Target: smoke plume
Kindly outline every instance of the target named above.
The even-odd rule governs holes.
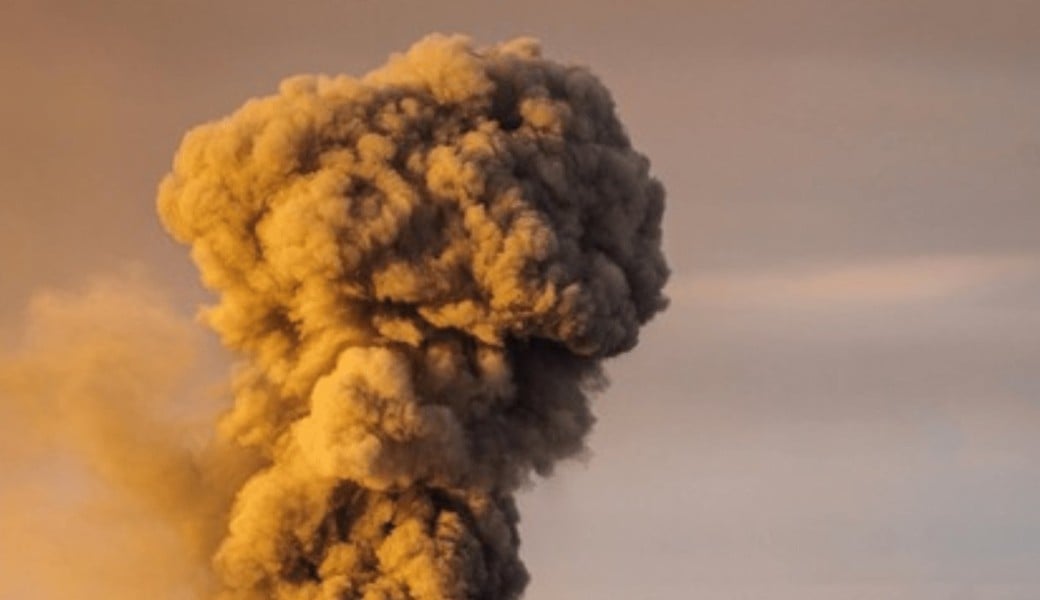
[[[232,115],[189,132],[159,190],[161,220],[176,239],[189,245],[205,284],[220,296],[205,318],[243,362],[234,379],[235,405],[219,425],[223,437],[263,455],[265,463],[239,489],[214,561],[225,599],[501,600],[519,597],[529,578],[518,556],[517,513],[513,493],[533,473],[548,475],[557,461],[580,452],[593,421],[587,395],[603,384],[600,361],[634,347],[640,326],[666,305],[661,290],[669,274],[660,247],[664,192],[618,122],[609,91],[587,69],[543,60],[537,43],[526,38],[479,50],[463,37],[431,36],[364,77],[299,76],[282,82],[278,94],[249,101]]]
[[[238,483],[256,469],[255,461],[229,444],[207,441],[199,402],[211,400],[197,382],[209,379],[199,365],[207,356],[201,334],[190,320],[176,313],[158,288],[131,272],[92,280],[81,292],[39,292],[33,296],[25,316],[23,335],[0,345],[0,421],[6,425],[0,444],[0,560],[0,598],[76,598],[80,599],[199,598],[212,585],[206,564],[220,542],[228,507]]]

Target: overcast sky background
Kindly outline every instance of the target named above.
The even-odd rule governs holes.
[[[1040,3],[1023,0],[915,0],[433,1],[361,0],[212,2],[167,0],[83,2],[13,0],[0,9],[0,67],[8,84],[0,99],[0,332],[13,340],[30,296],[44,288],[75,289],[92,276],[119,273],[132,262],[167,289],[185,315],[206,299],[185,250],[166,238],[154,213],[155,187],[188,127],[227,114],[251,96],[271,93],[284,76],[304,72],[361,74],[430,31],[465,33],[486,44],[522,34],[540,38],[551,57],[590,65],[613,92],[623,121],[669,191],[665,243],[673,269],[671,309],[652,323],[635,352],[608,365],[614,385],[596,401],[599,421],[588,462],[570,464],[522,496],[522,554],[534,578],[526,597],[537,600],[792,599],[1040,599],[1040,95]]]

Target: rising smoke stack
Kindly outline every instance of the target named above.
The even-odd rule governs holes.
[[[431,36],[362,78],[303,76],[284,81],[277,95],[249,101],[230,117],[196,128],[185,137],[172,171],[161,184],[158,204],[163,223],[178,240],[189,244],[205,284],[220,295],[205,316],[229,347],[244,359],[235,381],[235,405],[221,423],[222,436],[262,453],[266,462],[239,490],[214,562],[225,599],[503,600],[520,597],[529,577],[518,557],[517,512],[512,494],[532,473],[548,474],[557,460],[580,452],[593,421],[587,395],[603,382],[599,361],[634,347],[640,326],[666,305],[661,290],[669,274],[660,247],[664,192],[618,122],[609,92],[587,69],[544,60],[535,41],[522,39],[478,50],[464,37]]]

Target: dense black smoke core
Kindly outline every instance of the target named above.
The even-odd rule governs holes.
[[[236,405],[222,423],[223,436],[261,452],[268,462],[239,491],[216,562],[225,598],[344,599],[506,599],[519,597],[528,578],[518,557],[517,514],[512,494],[533,472],[548,474],[556,461],[580,451],[593,421],[586,395],[603,384],[598,361],[634,347],[640,326],[666,305],[661,293],[668,271],[660,249],[664,190],[649,174],[649,162],[631,147],[607,90],[587,69],[546,61],[530,39],[477,50],[465,38],[432,36],[363,78],[299,77],[284,82],[278,95],[252,100],[233,115],[189,132],[160,191],[159,210],[174,237],[190,245],[205,282],[221,299],[206,315],[226,344],[246,360],[236,380]]]

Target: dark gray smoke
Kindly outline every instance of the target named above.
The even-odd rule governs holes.
[[[666,305],[661,291],[669,273],[660,249],[664,192],[618,122],[609,92],[587,69],[543,60],[536,42],[524,39],[476,50],[466,38],[431,36],[363,78],[304,76],[285,81],[277,95],[251,100],[231,116],[188,133],[159,194],[159,212],[175,238],[189,244],[204,281],[221,299],[206,315],[227,346],[246,359],[236,378],[236,404],[221,424],[223,436],[263,453],[267,463],[240,488],[215,562],[227,599],[507,599],[519,597],[529,578],[519,558],[514,491],[534,472],[548,475],[556,461],[580,451],[593,421],[586,396],[603,382],[599,361],[634,347],[640,326]]]

